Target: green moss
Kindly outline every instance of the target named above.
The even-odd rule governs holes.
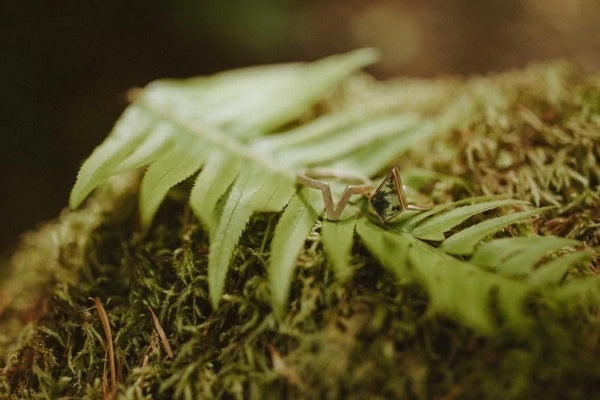
[[[499,74],[489,78],[475,78],[465,82],[462,89],[478,104],[479,112],[463,126],[436,137],[434,141],[424,143],[407,157],[403,157],[397,162],[405,169],[420,167],[467,180],[471,194],[504,194],[531,201],[537,205],[552,205],[560,207],[553,218],[540,228],[540,232],[583,240],[594,246],[600,244],[597,227],[600,204],[600,119],[598,108],[599,81],[597,75],[586,75],[567,64],[534,65],[524,70]],[[430,189],[442,201],[448,201],[447,181],[439,180],[438,186]]]
[[[188,399],[199,398],[444,398],[448,399],[595,398],[594,389],[599,378],[596,303],[553,304],[531,298],[530,305],[535,322],[526,333],[501,332],[491,337],[480,336],[450,318],[427,313],[428,296],[416,285],[398,281],[369,256],[360,243],[355,244],[352,280],[343,283],[335,280],[322,250],[318,229],[310,236],[299,258],[287,314],[280,320],[271,313],[265,263],[269,257],[268,244],[279,215],[255,214],[237,249],[219,310],[210,306],[206,277],[208,238],[186,205],[187,182],[172,191],[149,230],[141,232],[135,209],[137,178],[129,176],[105,184],[81,211],[65,212],[55,221],[26,236],[9,263],[10,272],[0,290],[0,393],[2,398],[101,398],[105,337],[91,297],[100,299],[108,314],[113,334],[120,398]],[[359,79],[348,84],[339,101],[351,102],[356,85],[362,85],[362,98],[389,94],[395,90],[413,90],[424,95],[408,106],[435,113],[458,92],[477,100],[478,112],[460,128],[437,137],[398,161],[404,168],[419,167],[438,172],[421,181],[421,189],[441,201],[481,193],[506,193],[542,204],[559,204],[556,214],[526,229],[581,239],[597,246],[598,234],[600,98],[599,80],[561,64],[466,81],[411,81],[379,85]],[[167,359],[147,308],[154,310],[176,355]],[[336,107],[334,97],[321,107]],[[405,180],[417,182],[415,171]]]

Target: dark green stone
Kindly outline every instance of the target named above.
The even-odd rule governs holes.
[[[382,221],[387,221],[402,211],[404,210],[400,200],[394,180],[394,174],[389,174],[372,197],[371,199],[371,203],[376,213]]]

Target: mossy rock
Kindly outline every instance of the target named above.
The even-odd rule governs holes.
[[[319,223],[306,241],[297,262],[287,312],[281,317],[272,312],[266,266],[270,253],[269,245],[279,213],[255,213],[236,248],[220,307],[212,307],[207,284],[208,235],[186,202],[191,183],[187,180],[170,191],[149,229],[140,229],[137,208],[138,174],[114,177],[100,187],[80,210],[63,212],[59,218],[26,235],[7,265],[0,292],[0,398],[101,398],[113,383],[107,363],[106,338],[93,298],[102,303],[111,325],[119,398],[190,399],[198,398],[491,399],[600,399],[597,388],[600,377],[598,303],[597,259],[571,273],[578,281],[558,294],[556,302],[533,296],[528,303],[533,323],[524,333],[505,328],[500,321],[494,334],[482,334],[452,316],[431,312],[429,295],[417,282],[400,280],[370,255],[359,240],[352,249],[352,276],[345,281],[335,278],[321,244]],[[593,249],[599,242],[600,75],[584,72],[565,64],[554,64],[472,79],[406,80],[378,83],[365,76],[356,76],[328,95],[305,120],[329,109],[396,93],[415,96],[404,108],[434,115],[454,104],[457,93],[465,93],[478,104],[464,122],[419,143],[397,161],[408,182],[439,203],[482,194],[505,194],[543,205],[559,206],[551,212],[500,234],[510,236],[516,229],[577,239]],[[149,310],[155,313],[175,356],[169,357]],[[462,119],[457,107],[452,118]]]

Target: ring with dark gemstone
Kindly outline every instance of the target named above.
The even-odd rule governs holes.
[[[369,179],[361,175],[342,170],[326,168],[318,168],[308,169],[297,175],[297,181],[301,184],[321,191],[324,201],[326,218],[331,221],[338,221],[351,196],[358,194],[365,196],[369,201],[379,220],[384,224],[404,211],[411,210],[421,211],[430,209],[432,207],[409,204],[401,179],[398,167],[394,166],[390,172],[375,191],[371,194],[372,185]],[[327,178],[335,179],[344,182],[349,182],[337,204],[334,203],[329,183],[323,180]]]
[[[342,213],[351,196],[358,194],[368,196],[372,186],[368,178],[345,171],[335,169],[323,168],[315,168],[313,169],[308,169],[297,175],[297,181],[302,184],[309,187],[321,190],[325,207],[325,214],[328,220],[333,221],[337,221]],[[331,178],[352,184],[347,185],[341,197],[336,205],[334,204],[330,186],[326,181],[321,179]]]

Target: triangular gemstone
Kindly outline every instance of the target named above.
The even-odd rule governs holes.
[[[373,195],[370,200],[374,210],[382,222],[386,222],[406,209],[406,199],[402,185],[400,181],[399,172],[395,166],[383,181]]]

